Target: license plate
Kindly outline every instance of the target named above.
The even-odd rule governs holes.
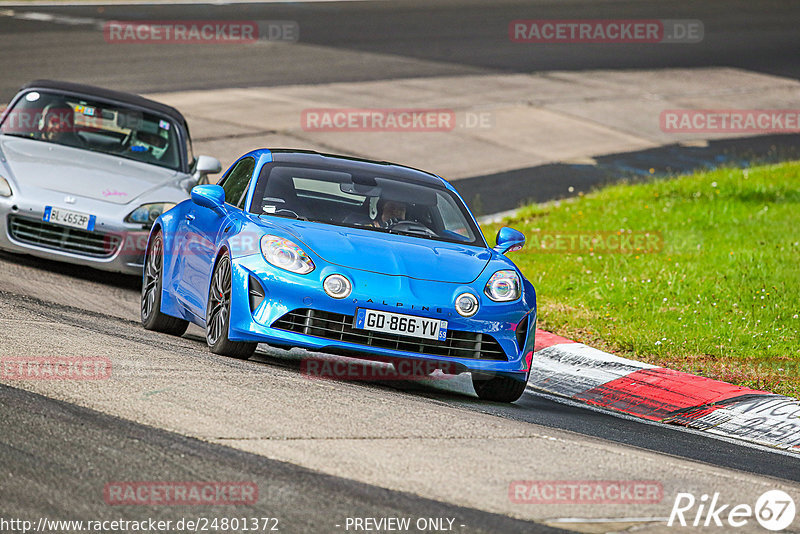
[[[54,207],[50,206],[46,206],[44,211],[43,220],[47,222],[90,231],[94,230],[96,218],[94,215],[90,215]]]
[[[358,308],[355,319],[355,328],[406,336],[444,341],[446,340],[448,322],[444,320],[439,320],[389,312],[360,308]]]

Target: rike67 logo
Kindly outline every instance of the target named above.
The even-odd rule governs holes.
[[[770,490],[761,495],[753,506],[746,504],[731,505],[722,503],[719,492],[710,497],[704,493],[698,500],[692,493],[678,493],[675,500],[668,522],[668,526],[716,527],[737,528],[750,524],[753,517],[764,528],[771,531],[779,531],[787,528],[793,523],[796,513],[795,501],[786,492],[779,490]]]

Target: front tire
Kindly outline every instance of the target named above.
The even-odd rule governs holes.
[[[160,311],[161,306],[163,262],[163,237],[160,229],[151,240],[146,253],[141,297],[140,314],[142,324],[145,329],[179,336],[183,335],[188,327],[188,321],[167,315]]]
[[[501,375],[488,376],[473,372],[472,377],[473,386],[479,398],[486,401],[511,403],[517,401],[523,394],[527,384],[527,373],[522,377],[516,377]]]
[[[230,258],[226,252],[218,261],[213,273],[209,290],[206,318],[206,340],[212,353],[229,356],[240,359],[248,359],[255,351],[258,343],[237,342],[231,341],[228,336],[230,322],[231,288],[231,265]]]

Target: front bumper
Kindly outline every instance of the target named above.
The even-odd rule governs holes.
[[[328,352],[346,353],[374,359],[419,359],[446,363],[449,368],[520,374],[529,372],[533,351],[536,317],[535,297],[528,295],[513,303],[495,303],[469,285],[419,280],[401,276],[390,276],[331,265],[320,266],[308,275],[297,275],[272,268],[258,254],[233,259],[231,317],[229,338],[234,341],[254,341],[286,346],[296,346]],[[358,308],[368,308],[448,321],[448,339],[444,342],[392,335],[378,335],[368,340],[367,331],[354,329],[351,322]],[[354,289],[348,298],[339,300],[328,296],[322,288],[322,281],[333,272],[348,276]],[[455,296],[469,290],[480,300],[481,308],[471,319],[460,316],[453,307]],[[264,298],[251,299],[250,291],[254,283],[263,289]]]
[[[23,202],[19,199],[0,199],[0,249],[13,252],[116,272],[134,275],[142,275],[143,261],[149,232],[136,225],[130,225],[103,215],[97,215],[94,231],[90,232],[68,228],[43,221],[44,205]]]

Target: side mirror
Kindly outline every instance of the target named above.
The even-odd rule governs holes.
[[[208,175],[219,173],[222,169],[220,161],[212,156],[199,155],[195,165],[195,171],[192,177],[196,184],[209,184]]]
[[[496,243],[494,250],[501,254],[505,254],[508,252],[520,250],[524,246],[526,239],[524,233],[509,227],[503,227],[497,232]]]
[[[219,214],[224,213],[225,190],[220,186],[213,184],[208,184],[204,185],[199,185],[194,187],[191,192],[191,199],[196,205],[210,209]]]

